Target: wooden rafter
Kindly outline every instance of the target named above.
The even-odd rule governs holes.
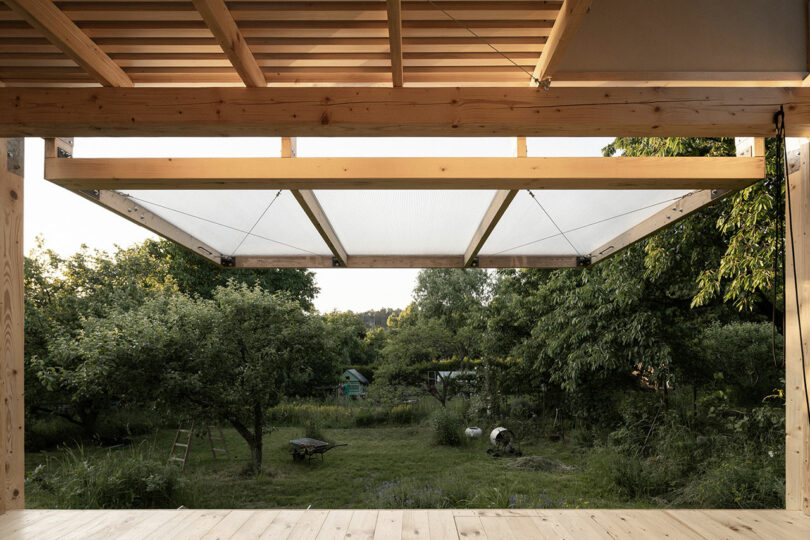
[[[706,189],[693,192],[676,201],[624,232],[599,247],[590,254],[592,264],[603,260],[631,245],[709,205],[721,199],[734,193],[746,186],[731,190],[717,189]],[[747,159],[765,156],[765,138],[738,138],[736,144],[738,157],[730,159]],[[760,178],[764,178],[765,174],[764,168]],[[756,179],[751,179],[748,184],[753,184]]]
[[[348,257],[336,233],[313,191],[309,189],[292,189],[291,192],[330,250],[340,266],[346,266]],[[282,158],[296,158],[297,143],[295,138],[282,137]]]
[[[0,137],[39,136],[313,136],[642,136],[732,137],[773,135],[773,116],[783,104],[788,118],[788,136],[810,136],[810,88],[555,88],[542,92],[532,88],[345,88],[67,88],[58,90],[58,104],[54,88],[0,88]]]
[[[194,5],[244,83],[248,87],[263,87],[267,85],[265,76],[252,53],[231,14],[224,0],[193,0]]]
[[[143,208],[138,202],[128,198],[122,194],[112,190],[70,190],[78,195],[134,223],[143,227],[160,236],[185,247],[191,251],[217,264],[222,264],[222,254],[211,246],[179,228],[163,218]],[[45,139],[45,158],[63,161],[70,161],[73,151],[73,140],[66,138],[58,139]]]
[[[403,63],[402,40],[402,27],[401,0],[386,0],[387,6],[387,14],[388,32],[392,78],[393,87],[399,87],[403,86]]]
[[[90,189],[704,189],[736,189],[764,176],[765,158],[691,157],[595,157],[551,158],[546,157],[494,158],[298,158],[294,160],[282,158],[146,158],[45,160],[45,178],[66,188],[83,190]]]
[[[546,84],[553,75],[564,53],[590,6],[592,0],[564,0],[561,10],[555,21],[547,41],[536,65],[530,85]]]
[[[23,17],[30,24],[36,28],[53,44],[70,57],[98,81],[105,86],[120,87],[132,87],[133,83],[128,75],[91,39],[66,15],[50,0],[5,0],[5,3]]]
[[[465,266],[472,266],[476,257],[490,235],[510,204],[517,194],[519,190],[498,190],[495,195],[472,239],[465,252],[464,259]],[[517,137],[517,158],[523,158],[527,157],[527,145],[525,137]]]

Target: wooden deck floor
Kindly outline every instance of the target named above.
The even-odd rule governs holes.
[[[523,539],[552,538],[583,539],[652,538],[755,539],[810,539],[810,517],[798,512],[775,510],[738,511],[730,510],[382,510],[168,510],[142,511],[113,510],[20,510],[0,516],[0,539],[34,538],[126,538],[130,539],[159,538],[265,538],[277,540],[288,539]]]

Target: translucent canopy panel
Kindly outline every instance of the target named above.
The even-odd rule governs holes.
[[[515,157],[517,144],[515,138],[473,138],[467,137],[405,138],[342,137],[338,138],[298,138],[297,157]]]
[[[331,252],[298,203],[289,191],[243,190],[129,190],[122,193],[145,209],[155,214],[228,256],[241,255],[330,255]]]
[[[172,137],[122,137],[120,138],[76,138],[74,144],[74,157],[81,158],[155,158],[168,157],[172,158],[239,157],[279,157],[281,149],[281,138],[201,137],[188,138]]]
[[[348,254],[380,255],[460,255],[464,253],[496,192],[489,190],[428,191],[416,190],[316,190],[315,194]]]
[[[517,195],[481,250],[482,255],[506,254],[513,255],[557,255],[568,254],[585,255],[687,194],[689,190],[549,190],[530,193],[523,189]]]

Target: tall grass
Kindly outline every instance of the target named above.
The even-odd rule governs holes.
[[[89,456],[82,445],[66,449],[57,457],[48,459],[45,464],[40,465],[25,479],[29,489],[37,491],[47,507],[65,509],[121,509],[176,508],[183,504],[189,504],[188,495],[178,467],[157,461],[149,456],[145,443],[134,447]]]

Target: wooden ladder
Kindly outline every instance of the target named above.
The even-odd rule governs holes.
[[[207,428],[208,436],[211,448],[212,455],[215,459],[218,453],[224,453],[229,461],[231,458],[220,424],[216,425],[208,425]],[[221,448],[215,447],[215,441],[221,443]],[[218,436],[213,435],[215,428],[218,432]]]
[[[189,429],[182,429],[182,421],[179,425],[168,459],[169,462],[176,461],[181,463],[181,470],[184,470],[189,455],[191,442],[193,436],[194,422],[192,421]],[[183,457],[179,457],[175,454],[176,448],[183,448],[184,450],[182,454]],[[180,440],[181,434],[187,434],[186,443],[177,442]]]

